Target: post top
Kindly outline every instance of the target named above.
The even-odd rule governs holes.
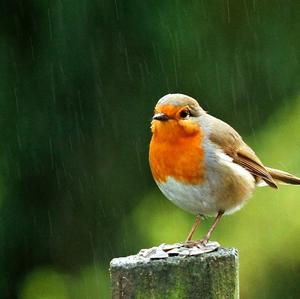
[[[112,259],[110,263],[110,268],[112,269],[121,268],[126,269],[135,268],[139,266],[144,267],[148,265],[153,265],[153,263],[162,265],[169,264],[173,264],[175,265],[183,262],[184,263],[195,262],[195,260],[199,260],[201,262],[212,259],[216,260],[219,259],[226,258],[230,257],[237,258],[238,254],[237,249],[233,248],[223,248],[221,247],[214,251],[194,256],[170,256],[165,258],[161,258],[155,259],[146,258],[138,254],[136,255],[132,255],[125,257],[121,257]]]

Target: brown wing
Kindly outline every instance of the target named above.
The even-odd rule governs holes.
[[[263,164],[260,161],[254,153],[249,152],[249,146],[245,145],[247,146],[247,148],[243,148],[237,149],[236,156],[232,158],[234,162],[242,166],[246,169],[252,174],[256,177],[260,177],[261,178],[269,185],[274,188],[278,188],[275,182],[270,174]]]
[[[205,116],[210,125],[211,131],[210,136],[210,140],[216,144],[228,155],[232,158],[234,162],[238,164],[248,170],[257,180],[262,179],[270,186],[277,189],[277,185],[268,171],[256,155],[254,151],[243,141],[241,136],[230,126],[224,122],[212,116],[207,114]]]

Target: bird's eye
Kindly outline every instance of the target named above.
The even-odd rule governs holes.
[[[190,111],[187,109],[185,109],[179,112],[181,113],[179,114],[181,118],[188,118],[186,117],[190,116]]]

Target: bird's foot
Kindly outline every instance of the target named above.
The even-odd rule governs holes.
[[[208,243],[209,240],[205,238],[204,239],[198,240],[187,240],[183,243],[181,244],[185,247],[189,248],[198,247],[198,248],[205,247]]]
[[[185,257],[190,256],[194,256],[210,252],[217,250],[221,245],[217,242],[207,242],[207,240],[194,240],[196,241],[189,240],[191,241],[186,241],[182,243],[168,244],[162,244],[158,246],[147,249],[143,249],[137,254],[143,258],[158,259],[164,259],[169,257],[178,256]]]

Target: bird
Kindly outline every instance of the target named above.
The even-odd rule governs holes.
[[[253,150],[243,140],[236,130],[223,121],[207,113],[194,98],[180,93],[166,95],[159,99],[155,107],[151,123],[152,135],[149,148],[149,162],[151,171],[156,184],[166,198],[180,208],[196,216],[195,221],[186,239],[185,244],[201,243],[204,247],[209,241],[212,234],[223,215],[229,215],[241,209],[251,196],[256,186],[269,186],[277,190],[279,183],[300,185],[300,178],[284,171],[271,168],[264,165]],[[191,238],[203,219],[210,216],[215,217],[212,225],[204,237],[200,240],[193,241]]]

